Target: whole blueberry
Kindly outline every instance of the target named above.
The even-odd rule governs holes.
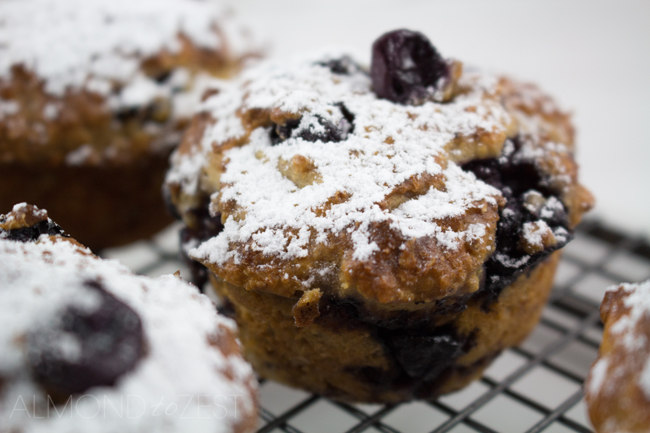
[[[27,360],[36,381],[55,399],[65,399],[71,395],[80,394],[92,387],[114,385],[118,378],[134,368],[145,352],[144,338],[141,320],[137,313],[105,290],[98,281],[89,281],[86,286],[98,294],[100,303],[96,309],[89,311],[72,306],[64,310],[57,324],[32,332],[27,339]]]
[[[449,73],[448,65],[424,35],[418,32],[402,29],[384,34],[373,43],[372,52],[371,75],[374,90],[379,97],[403,104],[421,104],[434,93],[441,78],[448,77]]]

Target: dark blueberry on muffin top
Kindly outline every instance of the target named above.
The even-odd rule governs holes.
[[[402,29],[386,33],[375,41],[372,48],[371,76],[374,90],[378,96],[398,103],[419,105],[434,94],[441,79],[449,75],[449,66],[424,35],[418,32]]]

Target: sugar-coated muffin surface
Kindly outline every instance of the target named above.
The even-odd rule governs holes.
[[[650,342],[650,280],[640,283],[633,284],[627,283],[608,288],[600,310],[605,329],[598,358],[592,367],[585,383],[585,397],[587,401],[592,422],[598,433],[618,433],[622,432],[637,433],[650,431]]]
[[[124,243],[152,234],[169,223],[159,191],[168,158],[208,82],[217,78],[227,78],[238,72],[245,60],[259,55],[259,49],[244,27],[214,1],[174,0],[69,0],[8,0],[0,3],[0,185],[0,212],[8,212],[14,203],[28,201],[47,208],[63,226],[76,227],[79,239],[94,249]],[[125,198],[121,208],[117,195]],[[112,207],[112,219],[105,216]]]
[[[535,86],[468,68],[457,61],[442,58],[422,34],[402,30],[386,34],[374,43],[372,66],[367,69],[344,51],[261,64],[243,73],[238,82],[221,88],[204,102],[173,158],[166,182],[172,200],[185,224],[184,249],[214,273],[213,285],[231,304],[241,328],[246,354],[261,374],[342,399],[386,401],[425,398],[454,389],[478,374],[499,351],[520,341],[534,325],[550,286],[558,255],[551,254],[572,239],[572,229],[592,203],[591,195],[577,182],[577,166],[573,158],[573,130],[569,117]]]
[[[44,161],[77,165],[103,162],[122,163],[174,141],[173,137],[157,136],[156,131],[166,127],[168,135],[173,133],[172,123],[190,115],[201,94],[191,91],[210,75],[226,77],[238,69],[243,58],[252,54],[253,47],[238,23],[213,1],[171,0],[154,1],[102,0],[7,0],[0,5],[3,20],[0,24],[0,161]]]
[[[385,303],[434,300],[478,288],[477,272],[492,252],[499,210],[505,204],[503,194],[479,175],[490,168],[464,169],[464,164],[495,157],[495,164],[507,163],[547,172],[544,187],[556,189],[563,202],[531,192],[526,198],[546,214],[568,212],[567,228],[577,221],[584,203],[573,198],[583,192],[575,181],[576,167],[571,155],[573,132],[567,117],[534,87],[471,71],[456,78],[456,94],[452,101],[417,106],[396,104],[376,96],[369,75],[347,56],[302,59],[287,65],[270,64],[245,73],[238,86],[226,87],[204,103],[203,114],[197,117],[176,158],[167,183],[179,190],[177,203],[182,212],[196,207],[197,196],[212,197],[212,214],[220,213],[225,229],[192,254],[219,269],[220,274],[233,283],[285,295],[319,284],[323,280],[338,279],[338,285]],[[560,227],[550,230],[542,220],[530,222],[522,235],[533,251],[540,235],[553,235],[562,243],[567,234]],[[440,275],[433,270],[453,262],[453,270]],[[235,276],[249,265],[245,281]],[[374,281],[371,287],[364,287],[369,278]]]
[[[171,275],[154,279],[137,276],[115,261],[102,260],[68,236],[42,210],[22,203],[0,219],[0,432],[149,432],[153,431],[250,432],[256,425],[256,382],[249,365],[242,359],[233,332],[235,323],[218,315],[211,301],[192,286]]]

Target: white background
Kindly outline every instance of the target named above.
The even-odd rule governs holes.
[[[632,234],[643,234],[650,238],[650,76],[650,1],[634,0],[456,0],[439,1],[411,0],[389,1],[351,0],[226,0],[227,4],[271,47],[271,55],[282,57],[331,45],[347,46],[369,59],[372,41],[386,31],[403,27],[424,32],[444,56],[537,83],[555,97],[563,107],[573,112],[577,128],[578,158],[582,168],[581,180],[597,197],[597,206],[591,215]]]

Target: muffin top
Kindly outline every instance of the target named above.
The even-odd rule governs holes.
[[[194,224],[192,211],[209,197],[211,215],[221,214],[224,230],[195,248],[190,254],[232,284],[286,296],[314,288],[385,303],[426,302],[474,292],[482,285],[484,263],[493,255],[500,212],[505,209],[513,187],[486,179],[485,172],[466,165],[476,161],[492,161],[496,165],[525,166],[537,176],[530,183],[544,183],[537,211],[569,213],[564,224],[552,228],[539,218],[530,218],[521,230],[522,245],[538,251],[569,240],[568,230],[590,204],[588,194],[577,184],[573,148],[573,131],[567,115],[534,86],[462,67],[460,62],[441,58],[420,33],[402,31],[408,36],[385,45],[396,31],[375,43],[371,71],[364,68],[352,56],[342,52],[303,57],[286,62],[268,62],[244,72],[234,85],[222,87],[203,103],[173,160],[167,181],[174,202],[188,225]],[[438,71],[431,77],[421,71]]]
[[[213,1],[175,0],[9,0],[0,2],[0,133],[0,162],[27,161],[44,161],[77,165],[104,160],[126,160],[131,152],[136,155],[179,142],[171,137],[175,123],[190,116],[199,100],[209,77],[229,77],[239,70],[244,59],[257,55],[259,49],[247,31],[226,11]],[[166,126],[165,137],[157,137]]]
[[[3,428],[13,432],[132,431],[194,431],[208,432],[249,431],[256,421],[255,381],[251,368],[240,356],[238,345],[233,335],[234,323],[217,315],[213,303],[190,285],[173,276],[154,279],[137,276],[115,261],[103,260],[64,234],[58,226],[47,218],[47,213],[22,203],[0,219],[0,418]]]
[[[45,88],[48,93],[61,95],[69,88],[83,87],[108,96],[115,83],[131,82],[131,89],[123,93],[116,103],[131,105],[160,90],[155,88],[155,82],[146,82],[141,70],[142,60],[163,52],[180,53],[184,37],[201,49],[226,52],[234,57],[245,55],[250,49],[250,41],[240,27],[214,1],[170,0],[66,0],[8,0],[0,3],[0,14],[3,18],[0,24],[0,78],[9,79],[13,67],[21,65],[45,80]]]

